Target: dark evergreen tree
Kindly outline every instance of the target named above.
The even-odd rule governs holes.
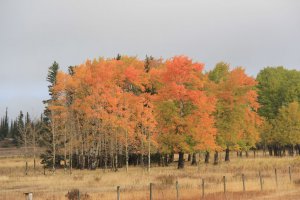
[[[52,98],[53,94],[52,92],[53,88],[54,84],[55,86],[56,80],[56,76],[59,69],[59,66],[57,62],[55,60],[53,64],[51,65],[53,66],[50,66],[48,70],[47,81],[51,84],[48,86],[49,90],[49,94]]]
[[[22,140],[23,140],[21,131],[25,129],[24,116],[23,112],[21,111],[20,110],[19,116],[17,118],[16,127],[18,132],[16,136],[15,135],[15,139],[17,146],[23,145],[22,144]]]
[[[4,139],[4,122],[3,118],[1,118],[0,125],[0,140]]]
[[[15,119],[15,120],[11,122],[10,132],[10,136],[13,140],[13,141],[16,145],[20,144],[18,142],[18,139],[20,136],[18,129],[18,118]]]
[[[69,65],[68,70],[69,75],[73,76],[75,73],[74,68],[75,70],[76,66],[70,66]]]
[[[4,138],[8,137],[9,133],[9,126],[8,115],[8,111],[6,107],[6,109],[5,115],[2,119],[1,117],[0,130],[0,139],[4,139]]]
[[[117,60],[121,60],[121,55],[118,53],[115,59]]]
[[[45,103],[45,108],[43,118],[43,122],[44,126],[42,132],[42,136],[43,144],[46,148],[46,149],[45,153],[41,154],[41,159],[42,159],[41,163],[45,165],[44,166],[48,167],[52,166],[53,168],[58,166],[60,162],[61,159],[62,161],[62,156],[57,156],[56,153],[55,149],[58,148],[58,145],[54,150],[53,145],[54,143],[53,138],[55,138],[52,131],[51,126],[51,113],[49,109],[48,108],[49,105],[55,97],[53,94],[53,88],[56,83],[56,77],[59,69],[59,65],[55,60],[54,63],[49,67],[48,72],[47,79],[46,79],[49,83],[48,88],[50,99],[43,101],[44,105]],[[53,165],[53,158],[55,154],[55,165],[54,167]],[[73,71],[73,69],[69,67],[69,70]]]
[[[154,57],[150,56],[150,57],[146,55],[144,68],[145,72],[149,73],[148,72],[150,71],[151,67],[151,63],[154,59]]]
[[[8,112],[8,111],[7,107],[6,110],[4,121],[4,136],[7,137],[8,136],[9,128]]]

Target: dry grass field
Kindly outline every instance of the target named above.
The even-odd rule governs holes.
[[[235,154],[231,154],[231,161],[228,163],[222,162],[216,166],[209,164],[201,164],[199,168],[186,163],[186,168],[183,170],[177,170],[175,164],[168,167],[153,167],[149,173],[144,169],[140,167],[130,167],[127,174],[125,169],[121,169],[117,172],[105,171],[98,169],[94,171],[84,170],[74,170],[71,175],[63,170],[57,170],[54,175],[48,170],[44,176],[41,164],[34,174],[31,163],[29,163],[30,168],[29,175],[25,176],[24,171],[24,162],[23,158],[17,157],[4,157],[0,158],[0,200],[16,200],[25,199],[23,192],[33,192],[33,200],[61,200],[66,199],[67,192],[73,189],[79,189],[82,194],[88,194],[90,199],[106,199],[108,200],[117,198],[116,187],[120,186],[120,195],[122,200],[131,200],[138,199],[144,200],[149,199],[149,182],[153,183],[153,200],[176,199],[176,180],[179,183],[178,192],[180,200],[206,199],[208,200],[227,199],[283,199],[287,200],[296,199],[300,199],[300,157],[286,157],[278,158],[257,156],[256,158],[251,157],[247,158],[236,158]],[[205,179],[205,193],[204,198],[202,198],[202,179]],[[261,170],[263,185],[263,190],[261,191],[259,172]],[[223,176],[226,176],[226,193],[224,195]],[[242,175],[245,174],[245,192],[243,192]],[[276,186],[276,180],[274,171],[276,167],[277,173],[278,186]],[[290,181],[289,172],[289,166],[291,167],[292,181]]]

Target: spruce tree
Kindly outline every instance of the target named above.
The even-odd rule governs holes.
[[[48,74],[46,79],[49,83],[48,88],[50,99],[43,101],[44,105],[45,103],[44,117],[43,121],[46,126],[45,127],[43,131],[43,137],[44,143],[46,146],[46,152],[40,155],[42,159],[41,163],[48,167],[52,166],[54,172],[56,166],[59,164],[60,160],[60,156],[56,156],[56,150],[55,133],[53,121],[51,118],[51,112],[48,107],[56,97],[53,94],[53,88],[56,83],[56,77],[59,69],[59,65],[55,60],[54,63],[50,66],[48,70]]]
[[[8,115],[8,111],[6,107],[6,109],[5,116],[1,118],[0,129],[0,138],[1,140],[7,137],[8,137],[9,129]]]
[[[8,135],[9,129],[8,114],[8,110],[6,107],[6,111],[4,121],[4,137],[7,137]]]

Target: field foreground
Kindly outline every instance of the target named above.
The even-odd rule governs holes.
[[[39,165],[35,173],[32,168],[32,163],[29,163],[30,169],[27,177],[24,173],[24,160],[21,158],[0,158],[0,200],[15,200],[24,199],[24,192],[33,192],[33,200],[60,200],[67,199],[66,194],[73,189],[79,189],[82,195],[87,194],[90,199],[117,199],[117,186],[120,186],[120,196],[122,200],[130,200],[139,199],[144,200],[149,199],[149,183],[153,183],[153,200],[176,199],[177,194],[176,189],[176,181],[178,181],[178,196],[180,200],[207,199],[207,200],[228,199],[286,199],[284,200],[297,199],[300,197],[300,157],[290,157],[276,158],[268,157],[246,158],[235,158],[232,156],[230,163],[222,163],[216,166],[209,164],[201,164],[199,167],[193,166],[186,162],[185,170],[177,170],[175,164],[168,167],[153,167],[149,174],[144,168],[138,167],[130,167],[127,174],[124,168],[116,172],[100,170],[74,170],[71,175],[63,170],[57,170],[55,174],[49,171],[44,175],[43,168]],[[245,180],[245,193],[243,189],[242,174],[244,174]],[[226,176],[226,192],[224,195],[224,183],[223,176]],[[204,196],[202,199],[202,179],[204,179]],[[261,171],[262,189],[259,175]],[[277,171],[277,185],[276,181],[275,168]],[[291,178],[289,171],[289,166],[291,170]]]

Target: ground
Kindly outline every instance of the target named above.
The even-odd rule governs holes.
[[[277,200],[282,199],[286,200],[297,199],[300,195],[300,157],[284,157],[280,158],[268,157],[264,157],[261,152],[254,159],[253,155],[249,157],[237,158],[233,152],[231,155],[231,161],[228,163],[222,162],[218,165],[207,164],[201,163],[199,167],[193,166],[186,162],[186,168],[182,170],[176,170],[176,163],[168,167],[152,167],[149,174],[145,168],[139,167],[130,167],[127,174],[124,167],[117,172],[108,170],[98,169],[94,171],[86,170],[74,170],[71,175],[62,169],[56,171],[54,174],[46,169],[46,176],[40,164],[34,173],[32,166],[33,162],[31,158],[29,164],[30,168],[29,173],[26,177],[24,168],[25,164],[23,158],[19,156],[15,157],[0,157],[0,200],[15,200],[24,199],[24,192],[33,192],[34,200],[58,200],[67,199],[66,194],[73,189],[79,189],[81,194],[87,194],[92,199],[117,199],[116,187],[120,185],[120,195],[122,200],[130,200],[139,199],[144,200],[149,199],[149,183],[153,183],[153,200],[176,199],[176,181],[178,181],[178,194],[180,200],[187,200],[200,199],[202,196],[202,178],[205,182],[204,193],[204,199],[210,200],[225,199],[237,199],[266,200],[273,199]],[[263,190],[261,191],[259,171],[262,173]],[[242,175],[245,174],[245,192],[243,192]],[[224,194],[223,176],[226,176],[226,193]],[[276,186],[275,167],[277,170],[277,184]],[[291,181],[289,174],[289,166],[291,169]],[[224,154],[222,154],[220,159],[224,159]]]

